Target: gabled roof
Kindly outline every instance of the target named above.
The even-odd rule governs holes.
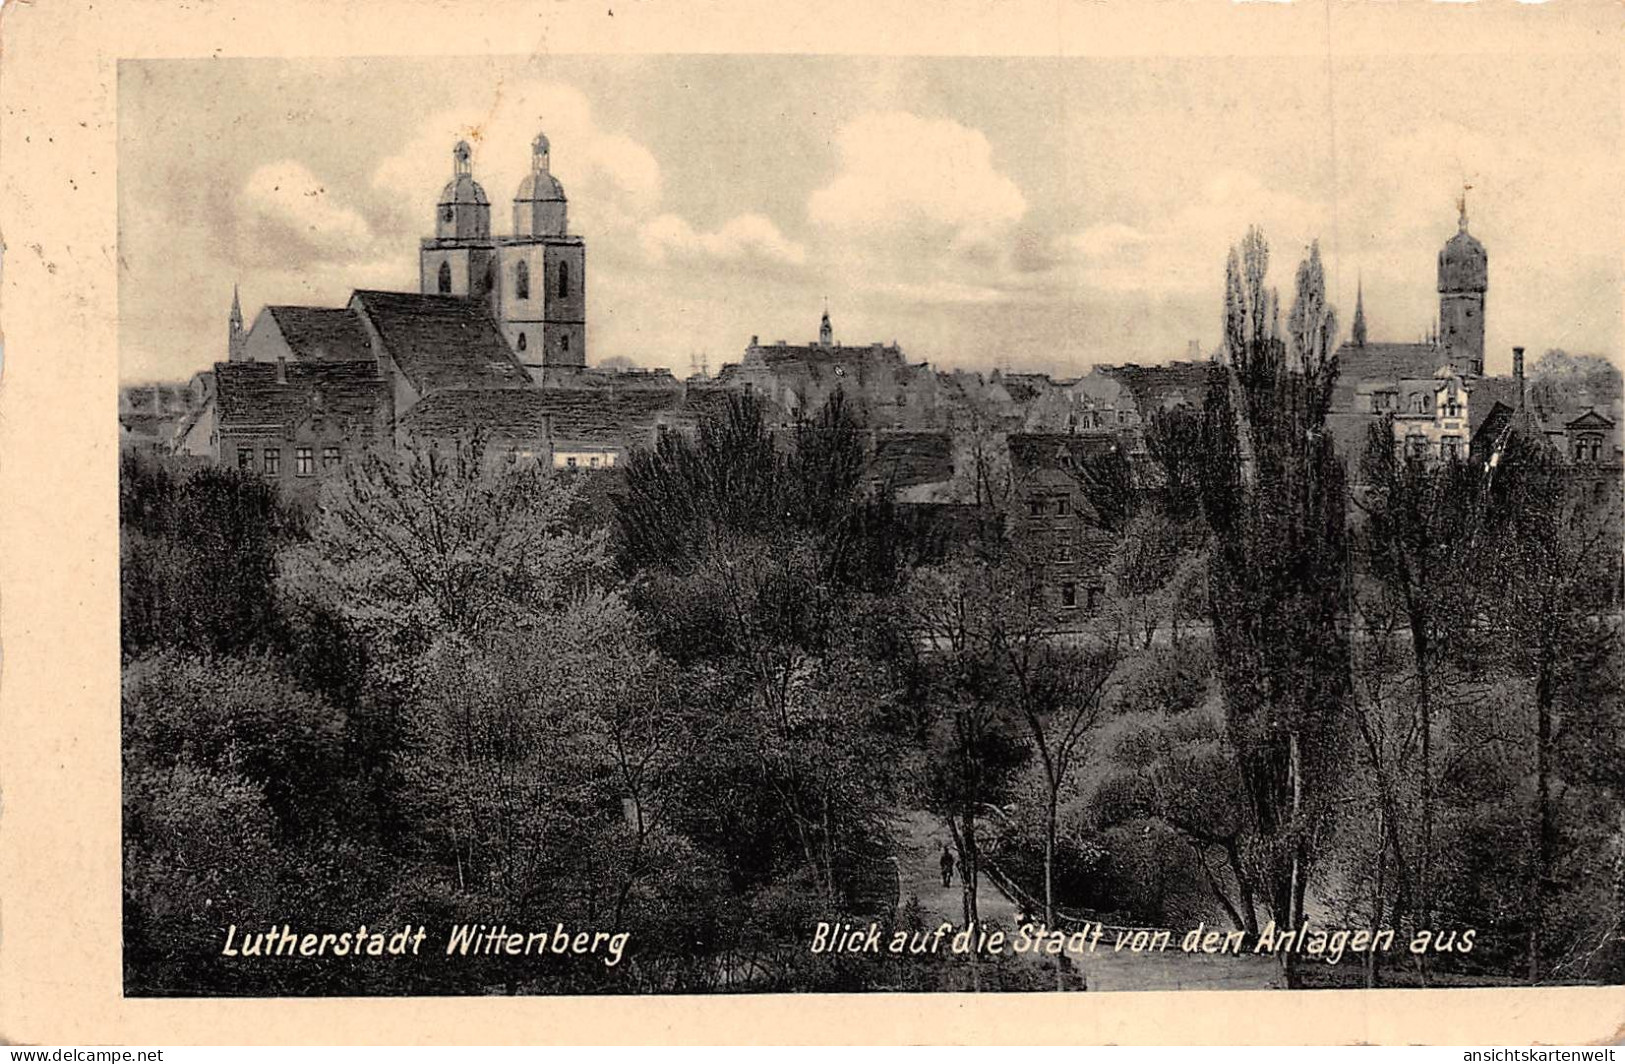
[[[229,362],[215,364],[216,400],[221,425],[295,425],[318,413],[342,420],[371,423],[377,417],[389,394],[385,383],[373,362],[296,362],[283,364],[284,380],[278,381],[279,366],[275,363]]]
[[[267,309],[295,358],[304,361],[350,361],[373,360],[374,354],[367,333],[352,308],[324,308],[300,306],[266,306]]]
[[[515,388],[511,389],[466,389],[438,391],[424,397],[401,418],[399,425],[403,433],[430,439],[453,439],[479,429],[497,437],[508,439],[542,440],[548,438],[548,417],[541,400],[544,393],[536,389]]]
[[[1485,377],[1468,381],[1466,386],[1469,394],[1468,410],[1470,435],[1476,435],[1496,404],[1504,405],[1510,412],[1520,406],[1519,381],[1510,377]]]
[[[358,306],[377,331],[388,354],[420,395],[442,389],[535,387],[527,371],[510,350],[483,302],[462,297],[356,290],[351,305]]]
[[[1592,428],[1605,429],[1610,429],[1614,427],[1614,422],[1593,409],[1566,423],[1564,428],[1573,429],[1588,429]]]

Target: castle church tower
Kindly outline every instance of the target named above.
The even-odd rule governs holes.
[[[1455,371],[1467,376],[1482,376],[1484,372],[1485,330],[1484,312],[1487,287],[1487,255],[1483,245],[1468,232],[1468,222],[1464,194],[1458,202],[1459,214],[1458,233],[1445,244],[1438,258],[1439,325],[1437,340]]]
[[[453,151],[453,177],[444,187],[437,203],[435,237],[424,239],[420,253],[420,289],[422,293],[489,299],[495,285],[497,269],[495,247],[491,234],[489,202],[483,189],[472,176],[472,153],[467,141],[459,141]]]
[[[515,354],[538,381],[547,369],[577,369],[586,366],[584,241],[567,233],[567,200],[562,186],[550,169],[550,142],[544,133],[533,140],[531,171],[520,184],[513,201],[514,235],[499,241],[499,283],[492,301],[502,330]]]

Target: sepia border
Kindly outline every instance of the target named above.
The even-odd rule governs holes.
[[[117,463],[116,67],[120,58],[636,53],[1104,55],[1595,54],[1620,55],[1625,7],[1607,0],[1447,3],[1323,0],[1315,3],[1095,2],[817,0],[554,0],[525,3],[416,0],[260,0],[184,3],[173,0],[7,0],[0,9],[0,227],[5,247],[0,317],[5,343],[0,402],[0,1041],[32,1044],[674,1042],[1575,1044],[1625,1041],[1625,988],[1038,995],[891,995],[646,998],[211,1000],[127,1000],[121,995]]]

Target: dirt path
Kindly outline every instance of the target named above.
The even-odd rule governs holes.
[[[1105,933],[1094,951],[1071,955],[1081,969],[1090,991],[1272,989],[1282,986],[1278,964],[1271,957],[1190,955],[1179,950],[1178,935],[1169,951],[1136,953],[1115,950],[1111,932]],[[898,856],[902,902],[914,895],[928,919],[946,921],[958,927],[963,924],[962,888],[957,871],[952,886],[942,885],[939,862],[942,845],[950,840],[946,826],[932,814],[917,811],[904,814]],[[1022,918],[1017,906],[983,875],[978,887],[978,908],[983,924],[1013,932]]]

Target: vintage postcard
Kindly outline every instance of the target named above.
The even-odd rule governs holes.
[[[4,888],[0,1035],[26,1041],[631,1039],[1592,1042],[1625,1023],[1625,446],[1622,98],[1618,7],[1342,4],[852,8],[787,13],[680,5],[443,10],[423,5],[11,8],[0,25],[7,353],[0,393],[5,493]]]

